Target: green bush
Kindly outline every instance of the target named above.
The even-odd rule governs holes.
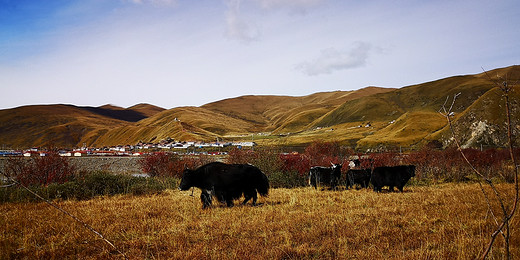
[[[276,171],[269,174],[268,175],[269,180],[271,189],[272,188],[289,188],[302,187],[307,185],[307,180],[306,176],[300,174],[296,171],[285,172],[281,171]]]
[[[110,196],[118,194],[125,194],[142,195],[159,193],[167,189],[173,189],[177,187],[178,183],[178,178],[151,178],[137,177],[126,175],[117,175],[101,171],[97,172],[88,173],[82,176],[76,176],[70,181],[63,183],[52,183],[46,186],[42,185],[37,185],[28,187],[33,191],[44,198],[49,200],[60,199],[64,200],[69,199],[85,200],[98,196]],[[0,202],[25,202],[38,201],[39,199],[22,187],[16,185],[0,189]]]

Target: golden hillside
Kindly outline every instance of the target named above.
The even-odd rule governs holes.
[[[299,97],[283,96],[245,96],[217,101],[198,107],[179,107],[163,111],[133,124],[111,129],[105,133],[92,144],[96,146],[105,145],[132,144],[139,142],[152,142],[170,138],[187,141],[214,141],[218,138],[226,140],[235,140],[241,137],[261,132],[266,132],[276,134],[286,131],[301,131],[314,121],[340,105],[345,101],[377,93],[382,93],[394,90],[394,89],[370,87],[355,91],[341,91],[317,93],[311,95]]]
[[[78,107],[70,105],[25,106],[12,109],[0,110],[0,145],[13,148],[54,145],[68,147],[78,147],[84,144],[98,147],[115,145],[134,144],[138,142],[156,142],[168,138],[184,141],[213,141],[217,139],[230,141],[253,138],[260,145],[272,145],[285,146],[304,145],[317,140],[338,142],[359,149],[407,147],[417,148],[433,140],[439,140],[448,146],[451,137],[446,125],[446,120],[438,113],[447,98],[460,93],[453,109],[456,114],[454,123],[463,142],[468,146],[501,146],[503,139],[503,106],[502,95],[493,85],[490,78],[507,77],[512,83],[520,80],[520,66],[511,66],[475,75],[456,76],[397,89],[369,87],[354,91],[338,91],[317,93],[305,96],[244,96],[217,101],[198,107],[179,107],[166,110],[147,104],[139,104],[126,109],[109,105],[98,107]],[[516,118],[520,118],[518,104],[519,90],[512,92],[513,117],[516,131],[520,131]]]
[[[106,105],[101,107],[79,107],[71,105],[38,105],[26,106],[10,109],[0,110],[0,144],[5,147],[16,148],[26,148],[36,146],[80,147],[85,143],[89,145],[95,142],[98,138],[106,133],[109,129],[128,126],[134,124],[131,122],[147,117],[144,111],[149,114],[153,114],[152,110],[163,110],[153,105],[143,105],[138,109],[124,109],[110,105]]]

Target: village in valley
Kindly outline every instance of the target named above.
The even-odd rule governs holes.
[[[139,142],[134,145],[120,145],[108,147],[88,147],[84,144],[82,148],[68,149],[59,149],[59,156],[70,157],[99,156],[139,156],[160,151],[168,151],[181,154],[195,154],[218,155],[226,154],[223,148],[232,147],[240,149],[245,148],[251,149],[257,145],[254,141],[225,142],[219,142],[218,140],[214,142],[192,141],[178,141],[168,138],[157,143],[147,142]],[[45,148],[34,147],[29,149],[4,149],[0,150],[0,156],[22,156],[26,157],[37,156],[46,156],[49,151]]]

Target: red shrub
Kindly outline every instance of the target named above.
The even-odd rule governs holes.
[[[164,152],[156,152],[158,153],[153,153],[145,155],[144,157],[139,160],[139,163],[143,172],[148,173],[151,177],[158,176],[168,176],[172,174],[174,167],[174,162],[176,159],[169,154]]]
[[[30,158],[25,158],[17,157],[8,159],[6,165],[6,170],[10,176],[14,177],[16,180],[24,185],[47,185],[51,183],[63,183],[69,180],[73,175],[75,171],[75,167],[69,164],[68,158],[60,156],[57,151],[49,151],[46,156],[34,156]]]
[[[268,175],[281,172],[283,163],[279,155],[279,151],[272,149],[261,149],[253,151],[254,150],[246,150],[235,148],[228,153],[227,163],[236,164],[251,164],[259,168],[263,172]]]
[[[369,155],[369,161],[372,167],[390,166],[394,166],[401,165],[402,163],[402,157],[399,153],[391,152],[386,152],[382,153],[373,153]]]
[[[427,178],[448,181],[464,181],[474,174],[471,168],[463,158],[459,150],[455,148],[449,148],[445,150],[437,150],[426,147],[421,150],[409,154],[405,159],[405,164],[413,164],[417,166],[417,171],[416,173],[419,178]],[[482,174],[488,178],[492,178],[497,176],[501,176],[509,182],[509,175],[506,174],[507,170],[505,166],[510,162],[509,151],[504,149],[490,149],[482,151],[475,149],[464,149],[463,152],[474,167]]]
[[[343,160],[340,155],[341,151],[340,145],[335,142],[324,142],[318,141],[310,144],[305,150],[304,155],[311,166],[323,166],[327,167],[331,165],[331,163],[343,163]]]
[[[182,177],[183,170],[187,168],[192,169],[202,165],[208,162],[208,158],[204,156],[181,156],[177,154],[164,152],[159,152],[155,153],[149,154],[139,160],[139,163],[143,172],[147,173],[153,177],[157,176],[162,177]]]
[[[282,162],[282,170],[285,172],[297,172],[302,176],[307,175],[311,166],[307,156],[305,156],[301,154],[296,153],[294,154],[282,154],[280,155],[280,159]]]
[[[245,164],[249,163],[254,164],[253,161],[257,160],[259,158],[260,154],[258,152],[251,150],[247,150],[236,148],[231,149],[228,154],[227,163],[234,164]]]

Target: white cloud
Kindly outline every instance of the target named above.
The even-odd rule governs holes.
[[[126,0],[129,2],[136,4],[151,4],[157,6],[176,6],[177,4],[177,0]]]
[[[325,74],[329,74],[335,71],[351,69],[365,66],[370,53],[374,48],[369,43],[363,42],[357,42],[349,51],[339,51],[333,48],[323,49],[319,57],[311,61],[306,61],[301,63],[296,66],[297,69],[310,76]]]
[[[214,0],[200,1],[158,0],[118,0],[114,1],[80,0],[64,5],[48,16],[50,25],[45,31],[36,19],[34,28],[28,30],[26,22],[5,32],[17,37],[0,45],[0,90],[4,98],[0,108],[42,103],[71,103],[79,105],[99,105],[111,103],[127,107],[144,101],[167,108],[188,105],[200,105],[223,98],[249,94],[305,95],[318,91],[358,88],[369,85],[399,87],[458,74],[480,73],[480,67],[491,68],[511,65],[520,60],[518,49],[514,45],[519,40],[519,31],[514,28],[520,18],[514,15],[516,2],[508,4],[476,3],[467,9],[463,2],[456,4],[438,3],[403,5],[381,1],[273,0]],[[40,16],[18,14],[14,18],[35,19]],[[250,45],[230,44],[230,39],[243,43],[255,43]],[[405,77],[395,76],[413,70]],[[495,39],[505,39],[497,44]],[[20,89],[24,89],[24,95],[20,95]]]
[[[265,9],[287,8],[295,10],[306,11],[307,8],[310,8],[316,6],[326,1],[324,0],[253,0],[256,2],[264,9]]]
[[[227,29],[226,34],[229,38],[238,40],[242,42],[248,43],[257,40],[259,36],[259,29],[255,26],[245,20],[240,10],[242,0],[229,0],[228,3],[228,10],[226,15]]]
[[[282,9],[283,10],[288,10],[295,13],[307,13],[308,9],[315,7],[323,3],[326,0],[228,0],[227,3],[228,7],[226,15],[227,30],[226,35],[230,38],[246,43],[258,40],[261,32],[259,27],[254,21],[258,20],[250,17],[255,17],[255,13],[260,10],[270,12]],[[133,0],[136,1],[145,1],[143,0]],[[242,10],[243,7],[248,10]]]

